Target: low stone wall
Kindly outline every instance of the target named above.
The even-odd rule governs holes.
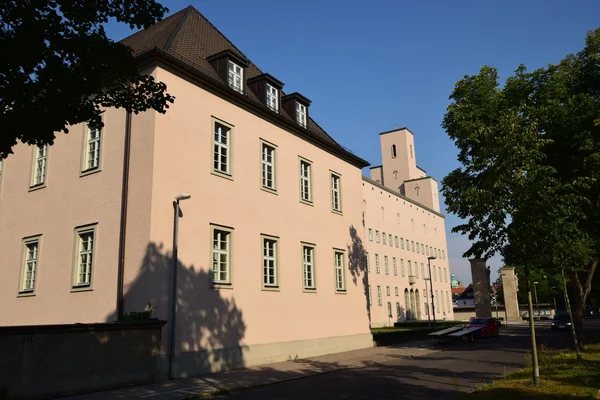
[[[149,383],[158,381],[158,362],[160,354],[161,328],[165,321],[149,321],[136,324],[112,323],[27,326],[0,327],[0,399],[3,395],[10,399],[38,399],[75,394]]]

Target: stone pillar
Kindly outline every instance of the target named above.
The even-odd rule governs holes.
[[[489,274],[486,265],[486,259],[470,259],[474,295],[475,311],[476,317],[492,317],[490,291]]]
[[[518,282],[514,267],[503,267],[501,269],[504,300],[507,321],[520,321],[521,319],[517,295],[518,287]]]

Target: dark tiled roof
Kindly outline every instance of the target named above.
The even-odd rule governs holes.
[[[227,50],[244,59],[249,59],[197,10],[190,6],[145,29],[138,32],[122,40],[122,43],[132,48],[135,58],[154,50],[159,50],[191,68],[202,76],[225,86],[221,79],[212,67],[207,58],[220,52]],[[314,135],[326,143],[335,151],[353,160],[356,165],[363,167],[369,164],[340,145],[309,117],[307,129]],[[250,79],[264,73],[256,65],[249,61],[245,78]],[[247,90],[246,97],[249,102],[266,107],[251,90]],[[290,122],[294,122],[290,116],[281,107],[280,114]],[[309,135],[305,135],[307,140]]]

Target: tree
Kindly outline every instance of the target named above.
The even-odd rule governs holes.
[[[467,234],[473,243],[464,256],[489,258],[510,244],[511,264],[523,266],[528,274],[540,269],[547,275],[558,276],[563,270],[570,280],[576,332],[580,344],[583,338],[583,311],[600,255],[600,28],[588,34],[584,50],[574,55],[568,55],[560,63],[529,72],[523,65],[500,87],[496,69],[485,66],[477,75],[465,77],[457,83],[442,125],[459,149],[458,159],[462,165],[443,179],[443,191],[449,211],[467,221],[456,227],[452,231]]]
[[[166,92],[166,85],[155,81],[152,76],[140,74],[130,48],[107,38],[103,25],[111,19],[128,24],[132,28],[146,28],[161,19],[168,10],[153,0],[15,0],[2,2],[0,9],[0,110],[0,124],[2,131],[0,138],[0,158],[7,156],[18,141],[34,145],[53,144],[56,131],[68,132],[67,126],[88,121],[93,125],[102,127],[101,114],[103,108],[116,107],[136,113],[152,109],[164,113],[174,98]]]

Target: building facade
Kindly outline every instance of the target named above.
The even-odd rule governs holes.
[[[363,213],[369,276],[367,288],[369,295],[371,326],[390,326],[399,321],[434,318],[433,309],[437,320],[453,319],[452,303],[444,217],[440,212],[437,182],[416,165],[413,133],[405,127],[380,134],[382,165],[371,168],[371,178],[363,178]]]
[[[32,325],[116,321],[128,313],[151,309],[153,317],[169,321],[163,332],[163,362],[158,368],[166,375],[170,352],[172,277],[175,267],[178,275],[176,320],[172,366],[176,377],[343,351],[371,346],[370,325],[385,325],[397,320],[426,318],[428,306],[423,280],[427,254],[439,255],[432,266],[437,316],[452,317],[444,308],[443,287],[448,286],[444,223],[435,194],[425,198],[425,190],[438,192],[435,182],[410,162],[394,168],[385,157],[378,181],[362,177],[361,170],[369,164],[340,146],[310,118],[311,101],[297,92],[285,94],[282,81],[260,70],[195,9],[189,7],[121,41],[132,48],[142,71],[165,83],[176,100],[165,115],[149,112],[133,115],[123,110],[105,109],[102,129],[93,129],[85,124],[75,125],[52,146],[33,147],[20,144],[0,166],[0,298],[0,325]],[[385,146],[406,134],[399,131],[381,136]],[[177,260],[173,255],[174,220],[179,223]],[[369,288],[382,287],[381,306],[369,294]],[[180,214],[175,216],[175,199],[181,192],[192,196],[182,196]],[[396,142],[397,152],[412,151],[412,144]],[[374,256],[380,257],[380,272],[374,272]],[[387,185],[404,178],[401,188]]]

